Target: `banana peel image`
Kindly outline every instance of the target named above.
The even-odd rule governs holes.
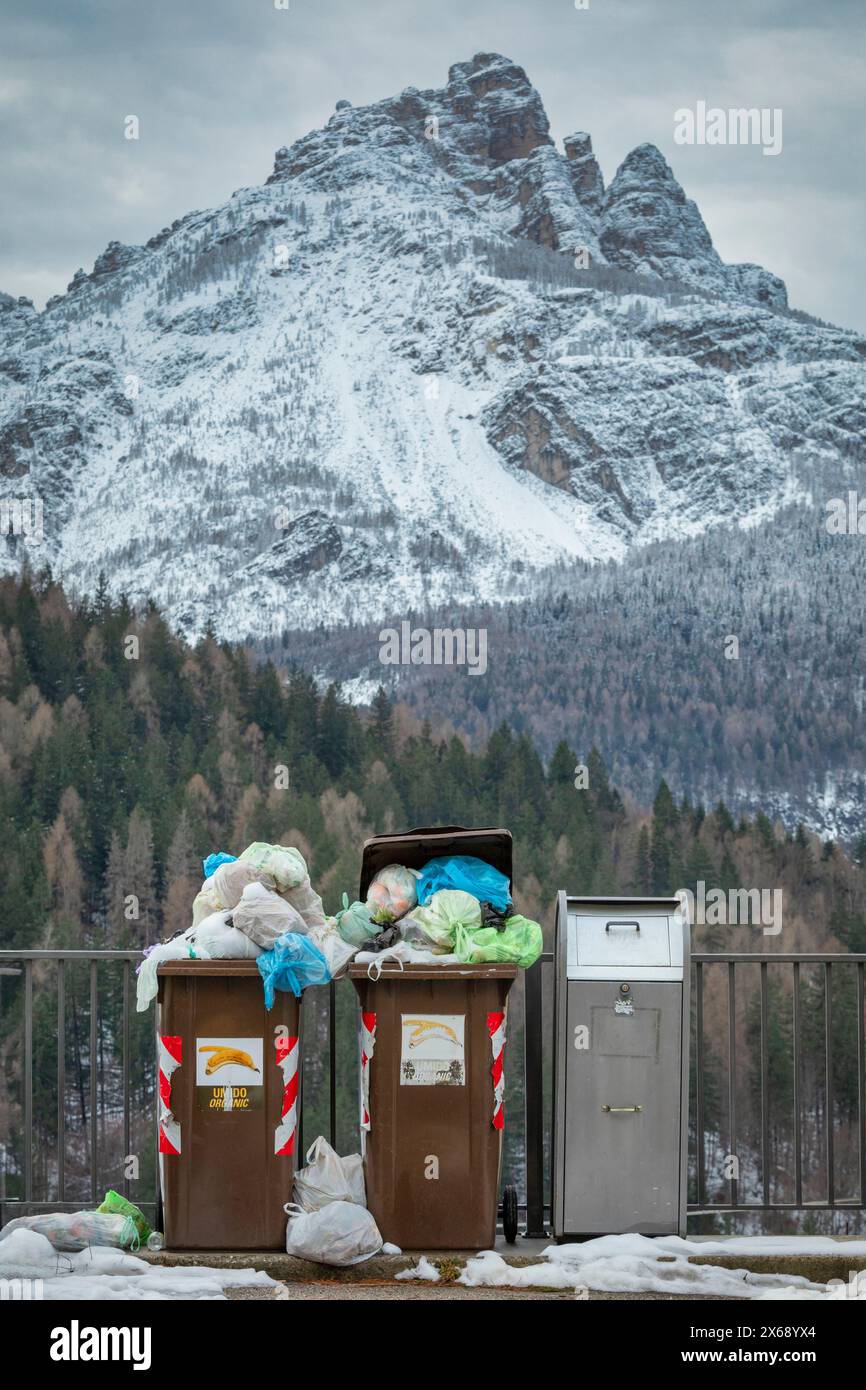
[[[413,1031],[409,1039],[409,1049],[413,1048],[430,1039],[435,1038],[452,1042],[456,1046],[461,1047],[461,1042],[455,1030],[438,1020],[432,1019],[416,1019],[404,1018],[403,1027],[412,1027]]]
[[[248,1052],[242,1050],[212,1045],[199,1047],[199,1053],[213,1053],[214,1055],[208,1059],[205,1069],[205,1075],[212,1075],[221,1068],[228,1065],[234,1065],[246,1068],[258,1073],[259,1069]]]

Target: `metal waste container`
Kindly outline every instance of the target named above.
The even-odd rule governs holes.
[[[554,1131],[552,1197],[553,1232],[557,1239],[606,1233],[686,1234],[690,945],[688,917],[679,899],[577,898],[559,892],[556,913],[554,1020]]]
[[[158,1139],[160,1186],[166,1247],[175,1250],[284,1250],[286,1225],[284,1204],[292,1200],[298,1111],[300,1001],[290,994],[278,991],[272,1011],[265,1010],[262,978],[253,960],[183,960],[163,963],[158,970]]]
[[[407,1249],[483,1249],[495,1242],[504,1122],[505,1052],[508,992],[518,972],[515,964],[426,965],[385,963],[375,980],[364,964],[351,966],[349,972],[360,1001],[361,1136],[368,1206],[385,1240]],[[487,861],[511,878],[511,835],[504,829],[473,830],[447,827],[372,838],[364,846],[360,895],[363,900],[374,873],[392,862],[420,869],[429,859],[446,854],[471,854]]]

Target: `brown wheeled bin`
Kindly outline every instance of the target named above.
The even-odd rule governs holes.
[[[271,1012],[265,1008],[262,978],[254,960],[182,960],[163,963],[158,969],[159,1135],[159,1173],[166,1247],[173,1250],[284,1250],[286,1221],[283,1205],[292,1200],[297,1124],[300,1001],[290,993],[278,992]]]
[[[407,1249],[489,1249],[495,1242],[501,1160],[507,994],[518,972],[515,964],[422,965],[385,962],[375,980],[363,964],[349,967],[361,1007],[361,1121],[367,1203],[385,1240]],[[451,854],[475,854],[511,876],[511,835],[504,829],[471,830],[449,827],[375,837],[364,845],[360,896],[363,900],[374,873],[393,861],[418,869],[435,857]]]

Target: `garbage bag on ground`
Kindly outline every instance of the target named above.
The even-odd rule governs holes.
[[[479,900],[468,892],[449,889],[440,889],[432,894],[428,904],[414,909],[410,920],[428,939],[428,946],[441,951],[453,952],[455,938],[455,929],[458,924],[469,930],[481,927],[481,908]]]
[[[305,935],[307,931],[307,926],[300,914],[282,897],[259,882],[251,882],[245,887],[239,903],[231,912],[231,924],[262,949],[269,950],[278,938],[288,932]]]
[[[333,920],[342,939],[349,944],[358,947],[375,935],[375,927],[371,926],[370,909],[366,904],[359,901],[349,904],[348,895],[343,893],[343,908],[337,912]]]
[[[102,1214],[110,1214],[128,1217],[134,1223],[140,1244],[144,1245],[152,1233],[152,1229],[140,1209],[122,1195],[109,1188],[102,1202],[96,1210]]]
[[[366,901],[375,922],[385,925],[403,916],[417,903],[416,872],[400,864],[391,864],[380,870],[373,878],[368,889]]]
[[[337,979],[346,969],[356,952],[357,948],[344,941],[334,926],[326,921],[322,926],[313,926],[309,931],[308,936],[326,959],[331,978]]]
[[[312,1212],[334,1201],[347,1201],[366,1206],[366,1199],[361,1154],[341,1158],[323,1136],[314,1141],[306,1155],[306,1165],[296,1172],[294,1180],[293,1200],[304,1212]]]
[[[149,950],[138,969],[136,1007],[138,1012],[146,1010],[157,993],[158,986],[157,977],[158,966],[165,961],[188,959],[210,959],[208,953],[196,943],[195,938],[198,928],[194,926],[167,941],[158,944]]]
[[[212,889],[219,899],[223,908],[231,910],[237,906],[241,899],[244,889],[252,883],[258,883],[273,891],[276,886],[273,876],[248,861],[237,860],[219,866],[206,886]]]
[[[16,1230],[30,1230],[47,1238],[56,1251],[74,1252],[83,1250],[90,1246],[103,1246],[134,1250],[138,1249],[141,1242],[135,1221],[131,1216],[116,1212],[106,1213],[90,1210],[74,1212],[58,1212],[19,1217],[7,1222],[0,1231],[0,1243]]]
[[[284,1208],[288,1215],[286,1238],[287,1254],[333,1266],[344,1267],[355,1265],[376,1254],[382,1248],[383,1240],[373,1217],[366,1208],[350,1201],[336,1200],[312,1212],[306,1212],[289,1203]]]
[[[193,940],[197,955],[212,959],[252,959],[260,954],[261,948],[246,935],[231,924],[231,914],[223,911],[211,915],[196,927]]]
[[[500,910],[504,910],[511,901],[508,877],[476,856],[446,856],[430,860],[423,868],[418,878],[417,893],[419,905],[427,905],[432,895],[440,889],[460,890],[472,895],[481,901],[488,902]]]
[[[512,962],[524,968],[531,967],[541,954],[543,946],[542,930],[539,924],[516,913],[508,918],[502,930],[492,927],[467,928],[461,923],[456,923],[454,952],[462,963],[469,964],[488,962]]]
[[[267,1009],[273,1008],[276,989],[288,991],[299,997],[305,988],[311,985],[328,983],[331,977],[326,958],[308,937],[295,933],[286,933],[275,942],[274,947],[258,956],[258,968],[263,980],[265,1001]]]
[[[262,842],[254,842],[242,852],[240,859],[271,875],[274,879],[278,891],[282,893],[289,889],[295,888],[308,879],[307,867],[303,857],[297,849],[280,845],[272,845]]]
[[[236,862],[237,856],[232,855],[225,852],[213,852],[202,861],[205,880],[210,878],[215,872],[220,865],[225,863]]]

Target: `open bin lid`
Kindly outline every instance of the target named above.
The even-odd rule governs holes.
[[[363,846],[359,898],[365,900],[369,886],[376,873],[389,864],[396,863],[420,870],[431,859],[449,855],[473,855],[486,862],[507,876],[510,890],[512,886],[512,837],[510,831],[502,827],[468,828],[457,826],[419,827],[399,834],[378,835],[366,840]]]

